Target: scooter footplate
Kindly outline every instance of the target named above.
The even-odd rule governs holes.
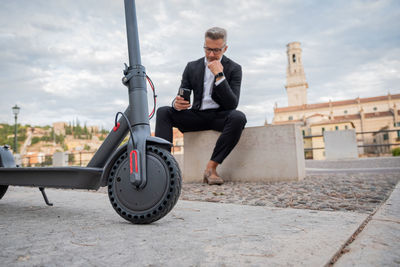
[[[82,189],[98,189],[100,186],[101,175],[103,170],[102,168],[74,167],[45,167],[41,168],[33,167],[20,168],[14,167],[16,168],[0,168],[0,185],[26,186],[39,187],[65,188]]]

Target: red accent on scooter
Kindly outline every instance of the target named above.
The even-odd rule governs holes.
[[[120,126],[120,124],[118,121],[117,126],[113,127],[113,131],[116,132]]]
[[[132,155],[134,152],[135,156],[135,172],[138,173],[138,168],[137,153],[136,151],[132,150],[130,153],[130,173],[133,173],[133,168]]]

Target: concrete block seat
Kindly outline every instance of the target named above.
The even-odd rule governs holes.
[[[245,128],[239,142],[232,152],[218,168],[218,172],[225,181],[244,182],[258,182],[293,181],[302,180],[305,176],[305,165],[303,141],[299,127],[295,125],[270,125],[266,126]],[[211,131],[189,132],[184,134],[184,144],[183,177],[183,182],[202,182],[202,177],[205,166],[210,158],[217,139],[221,133],[215,131]]]

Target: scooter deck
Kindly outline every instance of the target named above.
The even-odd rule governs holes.
[[[40,168],[34,167],[29,167],[21,168],[15,167],[13,168],[0,168],[0,185],[26,186],[39,187],[65,188],[82,189],[93,189],[97,190],[100,186],[101,177],[103,170],[102,168],[76,167],[44,167]]]

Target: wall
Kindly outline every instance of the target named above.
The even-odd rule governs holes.
[[[358,158],[358,154],[356,137],[355,130],[351,129],[352,130],[348,130],[328,131],[324,132],[325,150],[325,155],[327,160],[347,159]]]

